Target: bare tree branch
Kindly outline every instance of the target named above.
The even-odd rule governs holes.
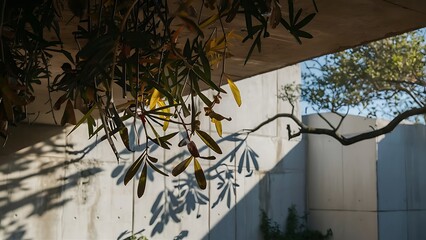
[[[426,114],[426,106],[418,108],[414,108],[401,113],[397,116],[385,126],[381,128],[359,134],[354,136],[348,137],[343,136],[333,129],[309,127],[293,114],[285,113],[280,113],[268,119],[261,123],[256,127],[252,129],[244,129],[243,131],[249,134],[254,132],[273,121],[279,118],[288,118],[294,121],[299,127],[299,131],[292,133],[291,130],[290,125],[287,125],[288,134],[289,140],[302,134],[306,134],[327,135],[337,140],[343,145],[349,145],[365,140],[377,137],[384,134],[388,133],[394,130],[398,125],[402,121],[412,116],[423,114]]]

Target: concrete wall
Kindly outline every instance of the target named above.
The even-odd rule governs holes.
[[[244,136],[231,135],[236,131],[254,126],[277,113],[289,110],[289,106],[276,98],[281,85],[300,81],[300,70],[297,65],[237,82],[243,97],[243,105],[239,110],[231,95],[224,96],[223,100],[216,110],[226,116],[232,117],[232,121],[223,123],[224,137],[220,139],[208,119],[202,120],[201,127],[217,139],[224,153],[214,161],[200,161],[208,179],[208,188],[203,191],[196,186],[191,167],[179,177],[166,177],[152,172],[148,173],[149,181],[144,195],[140,200],[136,196],[136,184],[123,185],[124,174],[132,162],[141,152],[144,146],[138,146],[134,154],[127,152],[121,142],[117,140],[117,147],[124,158],[118,164],[107,142],[99,143],[97,138],[88,140],[84,125],[68,136],[71,129],[45,125],[21,126],[13,129],[6,148],[0,150],[0,239],[122,239],[134,232],[152,239],[260,239],[260,210],[264,209],[272,219],[283,227],[288,207],[294,203],[301,214],[305,211],[305,142],[300,139],[288,140],[285,127],[288,121],[275,121],[253,134],[244,142]],[[170,152],[152,146],[150,153],[160,159],[158,167],[170,172],[173,167],[189,154],[177,148],[178,139]],[[216,155],[205,148],[200,149],[202,155]],[[135,132],[130,132],[131,137],[135,140]],[[168,132],[180,130],[171,128]]]
[[[308,140],[308,151],[307,178],[309,222],[309,226],[315,229],[325,230],[331,227],[335,240],[377,239],[378,234],[377,215],[376,156],[375,139],[365,141],[349,146],[342,146],[339,142],[327,136],[309,135]],[[374,126],[374,120],[365,120],[361,118],[353,118],[345,120],[341,127],[342,133],[354,133],[369,129],[369,125]],[[316,115],[305,117],[305,122],[311,126],[327,128],[326,122]],[[333,125],[337,125],[338,118],[330,113],[324,116],[331,121]]]
[[[309,135],[307,142],[308,146],[307,177],[309,224],[311,228],[324,230],[331,228],[334,234],[334,239],[350,239],[411,240],[426,239],[426,178],[424,174],[426,170],[426,127],[422,125],[413,125],[401,124],[393,132],[377,138],[360,142],[350,146],[343,146],[331,137]],[[359,117],[348,117],[341,128],[342,134],[354,134],[384,126],[387,122]],[[316,115],[304,117],[305,122],[312,126],[327,127],[326,122]],[[338,116],[331,114],[324,115],[334,126],[338,121]]]
[[[134,159],[140,155],[145,145],[137,146],[134,154],[127,151],[119,140],[116,144],[123,158],[118,164],[108,144],[95,138],[89,140],[84,125],[68,136],[72,127],[63,128],[49,125],[24,125],[13,129],[6,148],[0,148],[0,239],[123,239],[134,233],[153,239],[261,239],[259,227],[261,209],[283,228],[289,205],[296,204],[300,215],[308,211],[310,228],[324,231],[332,228],[335,240],[368,239],[405,239],[409,240],[426,239],[426,157],[426,126],[401,125],[392,133],[376,139],[368,140],[349,146],[343,146],[335,140],[324,136],[312,136],[287,140],[287,123],[296,128],[289,120],[281,119],[270,123],[248,137],[232,134],[236,131],[254,126],[279,112],[289,112],[290,106],[275,97],[283,84],[300,81],[300,70],[297,65],[237,82],[243,97],[243,105],[238,109],[231,95],[226,95],[216,110],[234,120],[223,124],[224,136],[220,139],[208,119],[202,119],[201,127],[216,138],[224,153],[220,157],[204,147],[200,149],[202,155],[215,155],[216,161],[200,161],[208,179],[208,188],[202,192],[196,185],[191,167],[178,177],[167,177],[148,171],[149,181],[144,195],[140,200],[136,195],[136,182],[123,186],[124,174]],[[158,167],[170,172],[173,167],[188,156],[187,152],[174,146],[170,152],[156,147],[150,147],[150,154],[160,159]],[[358,133],[382,126],[384,122],[356,117],[349,117],[340,128],[344,134]],[[304,117],[306,124],[319,127],[328,127],[318,115]],[[331,114],[324,114],[334,125],[339,119]],[[130,131],[131,139],[136,140],[135,131]],[[167,131],[182,131],[175,128]],[[172,143],[177,146],[178,138]]]
[[[426,127],[419,125],[401,125],[392,133],[387,135],[378,142],[378,170],[377,174],[379,190],[378,193],[378,202],[379,214],[378,219],[380,231],[379,236],[381,240],[394,240],[405,239],[409,240],[426,239],[426,177],[425,173],[426,169]]]

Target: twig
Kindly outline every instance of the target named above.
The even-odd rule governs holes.
[[[377,137],[381,135],[386,134],[394,130],[398,125],[402,121],[412,116],[418,115],[426,113],[426,106],[419,108],[415,108],[405,111],[398,115],[384,127],[352,136],[353,137],[346,137],[338,133],[333,129],[320,128],[316,128],[310,127],[306,125],[298,118],[295,115],[287,113],[279,113],[272,117],[261,123],[256,127],[252,129],[244,129],[243,131],[247,134],[253,133],[274,120],[280,118],[290,118],[300,127],[299,131],[293,134],[291,132],[290,125],[287,125],[288,135],[289,139],[291,139],[305,133],[307,134],[326,135],[330,136],[338,141],[343,145],[349,145],[365,140]]]

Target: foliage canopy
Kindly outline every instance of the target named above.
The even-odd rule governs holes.
[[[61,92],[60,98],[48,101],[53,111],[64,107],[64,113],[60,121],[61,126],[69,123],[78,126],[86,122],[90,138],[103,132],[102,140],[108,141],[118,161],[120,157],[115,145],[114,136],[118,136],[130,152],[141,142],[146,143],[145,151],[135,160],[125,176],[126,184],[142,169],[138,187],[138,197],[142,196],[146,186],[147,168],[151,168],[160,174],[169,175],[154,165],[158,160],[149,154],[148,148],[155,144],[170,150],[170,140],[178,136],[178,132],[162,134],[160,129],[166,131],[171,123],[183,127],[184,136],[178,147],[186,146],[191,155],[173,169],[172,175],[180,175],[192,162],[198,184],[203,190],[206,186],[206,180],[199,159],[214,160],[214,156],[201,156],[192,138],[198,138],[214,151],[221,154],[221,150],[211,136],[199,129],[201,110],[196,108],[195,102],[199,99],[204,103],[204,114],[215,124],[218,134],[222,133],[221,121],[231,119],[216,112],[214,106],[220,103],[221,94],[226,94],[221,85],[227,82],[238,105],[241,105],[241,96],[237,87],[227,75],[225,69],[226,58],[230,56],[229,41],[240,38],[225,26],[238,18],[244,19],[247,34],[241,39],[252,43],[245,61],[247,62],[255,49],[261,50],[262,39],[269,36],[268,28],[282,27],[300,43],[302,38],[312,38],[311,34],[302,29],[314,18],[315,13],[306,14],[300,9],[296,9],[292,0],[288,0],[285,7],[277,0],[192,1],[188,0],[163,1],[135,0],[4,0],[1,5],[0,40],[0,135],[7,140],[9,125],[18,123],[27,117],[26,106],[35,99],[34,84],[47,83],[49,92]],[[62,43],[64,23],[59,20],[69,9],[80,21],[72,34],[79,48],[77,52],[72,52]],[[50,65],[58,54],[62,54],[69,60],[62,65],[62,74],[51,76]],[[205,85],[216,92],[212,99],[202,93],[200,85]],[[129,131],[136,131],[141,141],[130,142]],[[213,68],[218,68],[221,73],[218,82],[211,78]],[[76,119],[74,108],[85,114],[80,120]],[[119,95],[126,97],[126,101],[116,101]],[[286,9],[288,18],[281,14]],[[137,132],[138,126],[142,126],[142,132]]]
[[[261,123],[255,128],[248,130],[249,133],[255,131],[278,118],[290,118],[297,124],[299,129],[294,131],[287,125],[288,135],[290,139],[305,133],[310,134],[319,134],[331,136],[344,145],[348,145],[385,134],[391,132],[402,120],[409,119],[424,123],[426,111],[426,44],[423,30],[412,32],[371,43],[309,61],[306,65],[308,71],[304,75],[304,83],[300,85],[290,84],[283,86],[279,98],[291,104],[293,110],[289,113],[280,113]],[[390,118],[390,122],[382,128],[376,128],[372,127],[371,131],[349,136],[342,135],[339,130],[343,122],[352,109],[358,109],[360,115]],[[306,102],[310,104],[327,125],[327,128],[317,128],[304,124],[294,113],[295,106],[299,100],[300,94]],[[334,124],[320,113],[326,110],[337,115],[338,121]]]
[[[415,108],[424,108],[426,104],[426,43],[423,30],[419,30],[378,41],[337,53],[307,63],[308,72],[304,75],[305,83],[302,88],[303,99],[315,106],[317,111],[325,110],[344,113],[350,108],[358,108],[359,112],[372,117],[379,117],[393,118],[406,111]]]

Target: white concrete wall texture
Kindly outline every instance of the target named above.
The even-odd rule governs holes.
[[[288,140],[286,126],[297,127],[289,120],[281,119],[267,125],[244,140],[245,136],[232,134],[239,130],[252,127],[279,112],[288,112],[291,106],[276,97],[282,85],[300,81],[300,66],[293,66],[256,76],[237,82],[243,97],[243,105],[238,109],[230,93],[225,95],[217,111],[234,119],[223,124],[224,138],[218,137],[213,126],[208,119],[202,119],[201,128],[215,137],[225,154],[216,155],[204,146],[200,150],[203,155],[215,155],[216,161],[200,161],[208,179],[208,188],[202,191],[196,186],[191,166],[178,177],[165,177],[153,172],[148,172],[149,180],[144,196],[140,199],[136,196],[137,181],[123,186],[124,173],[145,147],[135,147],[136,153],[127,152],[119,140],[116,144],[123,158],[118,164],[108,144],[95,138],[89,139],[84,125],[69,135],[71,126],[65,128],[48,125],[23,125],[13,129],[6,148],[0,149],[0,239],[124,239],[133,233],[153,239],[262,239],[259,226],[261,209],[283,228],[288,208],[295,203],[299,214],[308,213],[309,228],[325,231],[331,227],[335,240],[379,240],[398,239],[417,240],[426,239],[426,174],[426,126],[403,125],[384,137],[364,141],[351,146],[343,146],[335,140],[324,136],[310,136]],[[152,146],[149,153],[160,159],[158,167],[170,173],[172,168],[190,154],[178,148],[176,139],[171,151]],[[343,133],[349,134],[367,131],[384,123],[371,119],[351,117],[342,126]],[[326,128],[325,122],[316,115],[304,117],[305,123]],[[338,119],[331,114],[325,114],[333,123]],[[130,131],[132,139],[136,139],[134,131]],[[175,128],[167,131],[182,131]],[[295,114],[300,115],[298,107]]]
[[[331,228],[334,234],[334,239],[357,240],[361,239],[400,240],[419,240],[426,239],[426,174],[426,127],[422,125],[401,124],[393,132],[377,138],[363,141],[350,146],[343,146],[331,137],[311,135],[307,137],[308,154],[307,167],[307,210],[309,214],[309,226],[315,229],[324,230]],[[342,133],[350,135],[363,132],[383,126],[388,122],[352,116],[345,120],[341,127]],[[326,122],[317,115],[304,116],[304,121],[311,126],[323,127],[327,128]],[[331,113],[323,115],[335,125],[339,118]]]
[[[24,125],[13,129],[6,148],[0,149],[0,239],[123,239],[134,233],[138,236],[145,236],[149,239],[261,239],[260,226],[261,209],[266,211],[267,215],[283,227],[288,209],[294,203],[301,214],[305,213],[305,142],[300,138],[288,141],[286,131],[287,121],[276,121],[252,134],[244,141],[244,135],[237,136],[232,133],[245,128],[250,128],[279,112],[289,111],[289,105],[276,98],[281,85],[300,81],[300,66],[293,66],[236,82],[241,91],[243,105],[238,109],[231,94],[225,95],[216,110],[226,116],[232,117],[232,121],[223,123],[224,133],[223,139],[218,137],[213,126],[208,119],[202,119],[201,127],[217,140],[224,153],[218,156],[204,147],[200,149],[202,155],[215,155],[216,161],[200,161],[208,179],[208,188],[202,191],[196,186],[191,167],[178,177],[166,177],[152,172],[148,173],[149,179],[144,196],[140,200],[136,195],[136,181],[124,186],[123,182],[124,174],[132,162],[144,148],[143,144],[135,149],[136,153],[127,152],[119,140],[115,142],[123,158],[118,164],[107,142],[100,142],[95,138],[89,139],[84,125],[68,136],[72,126],[64,128],[46,125]],[[177,139],[171,151],[151,146],[150,153],[160,159],[158,167],[168,172],[190,154],[177,147]],[[130,136],[135,140],[135,134],[132,130]],[[177,131],[181,129],[169,129],[168,132]]]

